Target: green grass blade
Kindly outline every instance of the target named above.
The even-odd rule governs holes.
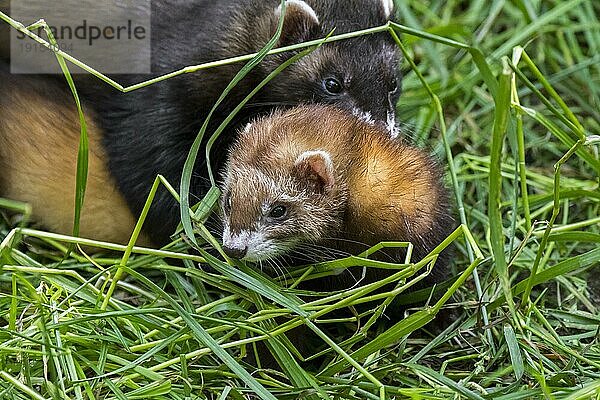
[[[507,65],[507,61],[503,59],[503,70],[499,82],[498,96],[495,100],[495,113],[491,147],[489,183],[488,214],[490,229],[490,238],[496,271],[500,279],[503,291],[510,310],[514,317],[516,313],[512,299],[507,262],[506,262],[504,246],[505,246],[502,219],[500,208],[502,179],[501,168],[502,151],[504,140],[508,125],[510,105],[510,92],[511,72]]]

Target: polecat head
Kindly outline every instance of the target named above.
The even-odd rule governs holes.
[[[331,156],[322,150],[297,151],[293,147],[275,150],[275,143],[270,143],[259,130],[264,128],[259,121],[247,128],[231,151],[223,187],[222,206],[224,227],[223,236],[223,250],[231,257],[252,261],[267,260],[290,252],[297,244],[321,240],[340,224],[342,211],[346,200],[343,183],[339,182]]]
[[[287,68],[272,80],[255,101],[276,105],[292,106],[302,103],[331,104],[348,111],[366,121],[383,125],[395,136],[395,106],[400,95],[400,75],[399,66],[400,54],[396,44],[386,31],[346,40],[327,43]],[[393,0],[339,0],[335,1],[319,0],[287,0],[283,30],[277,47],[323,38],[333,31],[335,35],[372,27],[383,25],[393,16]],[[281,12],[280,4],[267,16],[263,16],[258,31],[262,32],[260,40],[263,44],[275,31]],[[273,69],[291,56],[290,52],[266,59],[267,69]]]

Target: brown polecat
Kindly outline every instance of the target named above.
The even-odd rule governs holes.
[[[277,112],[248,124],[232,147],[226,169],[223,187],[223,249],[230,257],[251,261],[276,259],[283,255],[302,255],[310,252],[311,244],[320,250],[324,247],[355,254],[382,241],[410,241],[414,244],[413,259],[419,260],[448,236],[453,227],[448,195],[442,181],[442,173],[438,164],[420,150],[390,138],[384,129],[333,107],[311,105]],[[446,261],[440,256],[431,281],[444,276],[447,268]],[[373,281],[386,272],[370,268],[365,281]],[[402,250],[391,250],[392,261],[403,262]]]

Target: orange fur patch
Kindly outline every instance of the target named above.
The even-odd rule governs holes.
[[[351,202],[350,208],[356,209],[356,215],[362,215],[363,229],[373,233],[378,232],[385,236],[405,239],[413,234],[426,232],[431,226],[435,217],[435,208],[439,193],[436,177],[432,170],[431,162],[425,154],[414,148],[393,145],[389,138],[381,139],[374,133],[371,141],[363,145],[361,158],[365,160],[365,165],[356,167],[358,173],[350,174],[354,178],[350,184]],[[405,226],[398,221],[407,221],[408,226]],[[401,232],[395,231],[398,229],[406,230]]]
[[[3,96],[10,96],[0,104],[0,196],[29,203],[32,207],[34,219],[51,231],[66,234],[72,233],[75,198],[76,168],[80,129],[78,115],[72,98],[66,95],[61,101],[40,96],[34,85],[21,85],[16,81]],[[89,171],[86,195],[81,217],[81,236],[98,240],[120,243],[127,243],[134,226],[135,220],[108,171],[105,161],[106,157],[102,148],[100,129],[94,124],[89,111],[87,115],[89,143]],[[139,245],[149,244],[147,237],[140,237]],[[14,81],[27,78],[10,78]]]

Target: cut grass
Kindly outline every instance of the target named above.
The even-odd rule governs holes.
[[[455,196],[460,227],[443,245],[455,243],[454,272],[459,278],[437,303],[408,310],[406,319],[381,324],[383,308],[343,319],[333,311],[374,298],[383,305],[393,297],[412,305],[420,296],[405,290],[430,270],[439,250],[421,262],[399,265],[376,263],[363,256],[322,264],[275,282],[242,265],[232,267],[207,253],[188,255],[188,244],[180,239],[161,251],[103,244],[20,227],[22,219],[5,216],[0,223],[0,398],[149,399],[213,399],[269,398],[331,398],[600,399],[600,278],[600,206],[598,140],[600,133],[600,21],[600,4],[594,0],[444,1],[399,1],[399,20],[409,28],[399,27],[407,67],[398,111],[405,133],[421,145],[429,146],[449,163],[449,184]],[[340,293],[306,293],[293,289],[296,281],[350,264],[395,269],[388,281],[399,283],[395,292],[373,294],[386,281]],[[284,336],[301,324],[316,333],[315,350],[325,356],[301,362],[294,344]],[[197,240],[219,247],[201,223],[219,196],[211,192],[193,213]],[[256,343],[265,341],[284,372],[248,365],[246,354],[256,352]],[[454,321],[440,332],[423,325],[451,311]],[[66,258],[71,244],[93,246],[117,252],[89,256],[78,247]],[[0,208],[29,215],[28,206],[0,200]],[[461,43],[476,45],[480,52]],[[168,183],[158,178],[155,186]]]

